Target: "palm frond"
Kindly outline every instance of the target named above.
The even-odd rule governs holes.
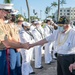
[[[4,3],[11,3],[13,1],[11,0],[4,0]]]

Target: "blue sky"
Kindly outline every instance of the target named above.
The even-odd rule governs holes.
[[[28,0],[30,6],[30,15],[33,15],[33,9],[35,9],[37,13],[38,12],[38,16],[40,17],[40,10],[42,10],[42,12],[41,12],[41,16],[43,20],[47,16],[45,15],[45,9],[47,6],[50,6],[51,3],[56,1],[57,2],[58,0]],[[24,11],[27,17],[27,7],[26,7],[26,3],[25,0],[13,0],[13,2],[12,3],[14,3],[14,8],[19,10],[19,13],[24,14]],[[66,2],[67,4],[63,5],[63,7],[75,7],[75,0],[66,0]],[[53,13],[57,10],[57,7],[56,8],[54,8],[51,10],[50,14]],[[0,3],[3,3],[3,0],[0,1]],[[62,6],[61,6],[62,7]]]

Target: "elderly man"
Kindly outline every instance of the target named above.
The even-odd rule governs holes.
[[[48,42],[53,42],[54,40],[56,45],[55,46],[57,47],[55,47],[57,50],[57,75],[74,75],[70,73],[72,72],[70,72],[68,67],[69,67],[70,64],[74,62],[75,49],[74,51],[75,47],[75,31],[71,28],[69,19],[66,17],[63,16],[59,19],[58,24],[58,31],[57,29],[54,33],[42,40],[33,44],[31,44],[31,47],[38,45],[42,45]]]

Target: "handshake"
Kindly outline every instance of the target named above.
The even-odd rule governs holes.
[[[29,42],[22,44],[23,46],[23,48],[28,49],[29,49],[34,46],[33,44],[29,44]]]

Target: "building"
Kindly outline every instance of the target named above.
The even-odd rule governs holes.
[[[75,6],[74,8],[68,7],[70,8],[60,8],[60,16],[67,16],[70,20],[71,21],[75,21]],[[58,14],[57,10],[54,15],[55,17],[56,22],[57,20],[57,12]]]

